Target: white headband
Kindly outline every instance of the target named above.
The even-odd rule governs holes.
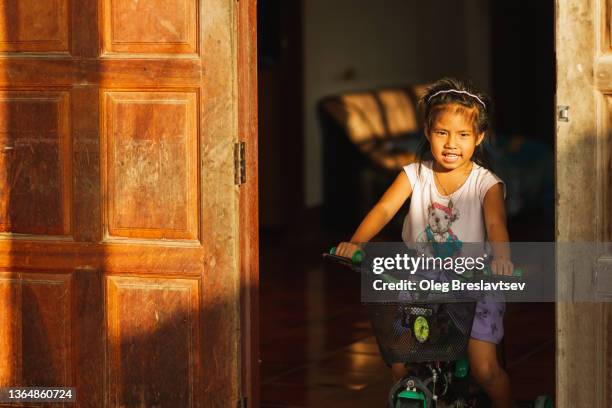
[[[442,90],[437,92],[428,98],[428,102],[429,101],[434,97],[440,94],[453,92],[454,93],[458,93],[465,94],[474,98],[486,109],[486,106],[484,102],[477,96],[473,94],[466,91],[459,90],[453,89],[449,89],[451,90]]]

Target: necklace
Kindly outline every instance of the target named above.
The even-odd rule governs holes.
[[[445,196],[449,197],[448,206],[451,210],[453,208],[454,204],[452,198],[452,194],[454,194],[457,190],[461,188],[461,186],[467,181],[463,179],[463,183],[459,186],[459,188],[454,191],[452,192],[454,193],[449,194],[443,184],[441,183],[435,170],[432,169],[435,179],[442,189]],[[473,165],[472,166],[469,172],[471,172]]]

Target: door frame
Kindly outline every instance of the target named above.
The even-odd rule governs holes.
[[[242,0],[237,3],[237,13],[238,91],[238,129],[237,142],[245,142],[246,164],[246,182],[239,187],[239,250],[241,325],[241,396],[246,399],[241,406],[258,407],[259,403],[259,234],[258,211],[258,128],[257,79],[257,11],[256,0]]]
[[[612,134],[606,121],[610,114],[607,104],[612,88],[612,61],[608,28],[612,23],[606,10],[607,0],[577,2],[570,0],[555,0],[556,107],[568,106],[569,120],[556,120],[556,242],[604,242],[610,240],[609,193],[610,170],[608,145]],[[612,305],[603,301],[571,301],[594,295],[610,288],[599,286],[601,278],[594,267],[596,259],[572,259],[572,255],[557,251],[557,295],[560,300],[556,305],[556,406],[561,408],[578,407],[608,407],[611,397],[610,370],[612,366],[610,336],[612,328]]]

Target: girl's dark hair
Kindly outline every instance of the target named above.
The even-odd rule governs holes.
[[[471,112],[475,130],[478,134],[485,132],[484,140],[476,147],[472,160],[485,168],[490,168],[490,161],[486,154],[485,143],[489,143],[490,133],[490,119],[492,112],[492,101],[486,94],[479,92],[468,82],[452,78],[443,78],[431,85],[422,96],[418,102],[419,109],[424,123],[425,132],[429,131],[438,111],[442,106],[452,104],[461,106],[465,108],[465,113]],[[430,144],[426,137],[422,137],[417,153],[417,161],[420,165],[425,160],[431,159],[431,149]]]

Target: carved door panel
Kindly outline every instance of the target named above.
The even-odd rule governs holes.
[[[238,239],[239,191],[234,182],[234,146],[237,126],[237,57],[235,41],[236,2],[232,0],[24,0],[16,1],[0,0],[0,357],[0,386],[76,386],[79,406],[171,407],[234,406],[238,397],[240,284]]]
[[[557,127],[557,223],[557,242],[609,243],[612,239],[612,167],[612,56],[611,17],[612,3],[608,0],[578,1],[556,0],[557,103],[559,108]],[[612,405],[612,272],[612,255],[609,245],[593,244],[597,254],[584,259],[569,255],[567,251],[557,251],[557,293],[563,301],[557,304],[557,407],[608,407]],[[572,299],[589,299],[591,302],[567,302]]]

